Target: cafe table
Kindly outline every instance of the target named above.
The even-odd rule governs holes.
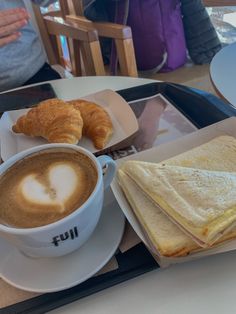
[[[236,90],[235,86],[236,60],[236,42],[225,47],[218,52],[214,57],[211,62],[210,67],[210,74],[212,82],[219,94],[235,107],[236,107]]]
[[[164,314],[181,314],[185,313],[192,314],[207,313],[209,314],[236,313],[236,250],[231,252],[203,258],[197,260],[171,266],[167,268],[159,268],[89,296],[73,302],[50,312],[53,314],[68,314],[72,313],[87,314],[118,314],[122,313],[143,314],[153,313]],[[104,89],[109,89],[118,90],[150,83],[157,82],[152,80],[146,79],[119,77],[81,77],[83,78],[64,79],[56,81],[50,81],[59,98],[60,97],[71,99],[84,96],[91,93]]]

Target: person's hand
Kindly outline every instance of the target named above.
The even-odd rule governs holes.
[[[23,27],[28,23],[29,16],[26,10],[22,8],[17,8],[15,9],[1,10],[0,13],[0,48],[19,38],[21,34],[20,34],[19,30]]]

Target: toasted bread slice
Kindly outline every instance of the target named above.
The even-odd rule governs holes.
[[[223,236],[233,229],[236,223],[236,167],[235,163],[236,157],[236,139],[229,136],[221,136],[201,146],[158,164],[138,161],[128,161],[124,163],[121,169],[140,187],[147,196],[151,198],[160,209],[187,234],[202,247],[206,247],[210,246]]]

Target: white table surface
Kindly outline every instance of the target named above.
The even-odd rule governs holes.
[[[213,82],[216,88],[225,99],[229,101],[232,105],[236,107],[236,42],[225,47],[218,52],[213,59],[210,65],[210,74]]]
[[[56,314],[69,313],[90,314],[117,314],[124,313],[147,314],[151,313],[164,314],[206,314],[220,314],[225,313],[227,314],[236,313],[236,251],[205,258],[192,262],[172,266],[165,269],[158,269],[87,297],[52,311],[49,313]],[[58,97],[68,98],[80,97],[93,92],[108,88],[115,90],[126,88],[148,83],[156,81],[149,80],[118,77],[85,77],[69,80],[60,80],[52,82]]]
[[[69,79],[62,79],[49,82],[53,85],[53,86],[58,97],[66,99],[73,99],[77,97],[81,97],[101,90],[106,89],[118,90],[145,84],[151,83],[156,81],[148,79],[133,78],[129,77],[109,76],[98,77],[96,76],[89,77],[80,77]]]

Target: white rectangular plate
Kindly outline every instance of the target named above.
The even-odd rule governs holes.
[[[207,142],[216,137],[222,135],[230,135],[236,137],[236,117],[232,117],[187,135],[176,140],[150,149],[121,159],[117,161],[118,168],[125,160],[137,160],[151,162],[160,162],[167,159],[182,153]],[[138,221],[124,195],[118,183],[117,178],[114,178],[111,187],[116,199],[118,202],[123,212],[133,228],[140,238],[149,249],[151,252],[152,250]],[[198,257],[210,255],[228,251],[236,249],[236,240],[234,240],[215,248],[193,254],[186,257],[170,258],[158,257],[160,264],[165,266],[172,263],[187,261]]]
[[[104,150],[106,150],[113,146],[117,145],[121,142],[130,137],[138,131],[138,125],[137,120],[132,110],[126,101],[122,97],[112,90],[105,90],[80,98],[94,102],[103,107],[109,114],[113,123],[114,131],[112,137]],[[44,138],[31,137],[21,134],[15,134],[12,130],[12,126],[20,116],[24,115],[29,109],[22,109],[4,113],[0,121],[1,154],[3,161],[5,161],[12,156],[19,152],[38,145],[46,144],[47,142]],[[83,137],[78,144],[94,153],[98,151],[89,139]]]

